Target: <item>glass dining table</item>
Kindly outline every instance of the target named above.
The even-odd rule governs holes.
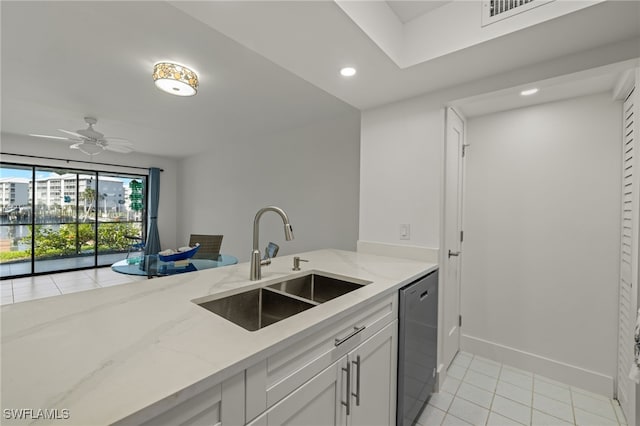
[[[233,256],[225,254],[220,254],[216,259],[196,259],[192,258],[181,261],[173,261],[167,262],[161,261],[157,255],[148,255],[121,260],[111,265],[111,269],[116,272],[125,274],[152,277],[166,276],[206,269],[221,267],[238,263],[238,259]]]

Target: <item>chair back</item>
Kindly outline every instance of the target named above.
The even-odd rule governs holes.
[[[213,235],[195,234],[191,234],[190,237],[189,246],[193,247],[196,243],[200,243],[200,247],[198,251],[192,258],[199,259],[216,259],[220,253],[220,249],[223,238],[223,235]]]

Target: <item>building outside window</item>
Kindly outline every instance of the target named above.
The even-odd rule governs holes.
[[[146,175],[141,175],[52,168],[48,167],[0,163],[0,276],[3,278],[41,273],[109,265],[125,257],[131,241],[127,236],[144,237],[146,232],[146,196],[138,203],[139,196],[132,202],[130,183],[134,181],[142,185],[146,194]]]

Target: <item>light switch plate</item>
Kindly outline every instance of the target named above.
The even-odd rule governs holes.
[[[399,234],[400,240],[410,240],[410,224],[400,224],[400,230]]]

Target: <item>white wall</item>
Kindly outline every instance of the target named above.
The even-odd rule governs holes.
[[[315,123],[246,141],[216,141],[213,137],[211,151],[180,161],[178,200],[179,216],[178,240],[187,243],[190,233],[223,234],[222,251],[233,255],[246,262],[251,252],[253,219],[259,208],[274,204],[287,212],[294,230],[295,240],[285,242],[282,221],[275,213],[265,213],[260,224],[260,251],[271,241],[280,245],[280,255],[322,248],[355,249],[357,236],[359,180],[359,112],[353,112],[325,121]]]
[[[627,43],[605,46],[601,48],[575,54],[450,88],[363,111],[361,122],[361,151],[359,240],[391,244],[409,245],[437,249],[439,245],[442,166],[442,152],[444,137],[444,107],[454,101],[512,88],[526,88],[533,82],[574,77],[593,77],[612,64],[627,58],[630,50],[636,52],[634,58],[628,62],[629,67],[637,66],[637,39]],[[411,224],[411,240],[400,240],[398,226],[404,223]]]
[[[464,216],[464,231],[461,308],[464,319],[462,345],[464,349],[549,375],[557,379],[612,395],[616,364],[621,158],[621,105],[605,93],[493,114],[468,120],[467,139],[469,145],[466,168]]]
[[[441,204],[442,150],[444,142],[444,106],[456,101],[510,88],[525,88],[535,81],[550,82],[592,77],[615,63],[614,55],[625,56],[626,48],[606,46],[601,49],[579,53],[519,70],[479,80],[433,93],[367,110],[362,112],[361,145],[360,241],[369,241],[386,245],[400,244],[435,249],[440,249]],[[410,223],[412,228],[411,241],[399,240],[398,227],[400,223]],[[602,382],[610,383],[607,378],[594,382],[592,389],[602,389]],[[529,323],[530,327],[536,328],[536,323]],[[466,321],[462,331],[470,322]],[[627,64],[632,65],[637,58]],[[598,313],[596,317],[605,318]],[[397,159],[401,155],[404,160]]]
[[[95,163],[110,163],[128,166],[148,168],[154,166],[165,170],[161,174],[161,185],[158,222],[161,243],[163,247],[176,247],[176,225],[177,217],[176,204],[177,160],[137,153],[123,154],[104,152],[94,157]],[[2,133],[0,150],[3,154],[8,153],[58,158],[73,160],[90,161],[90,157],[77,151],[68,148],[68,143],[59,141]],[[1,161],[17,163],[67,167],[86,170],[109,171],[119,171],[125,173],[135,173],[146,174],[145,170],[137,170],[92,164],[49,160],[6,155],[2,155]]]
[[[428,110],[421,98],[368,111],[362,114],[361,146],[360,207],[359,240],[372,241],[432,248],[439,247],[439,211],[440,177],[442,168],[441,131],[444,118],[439,108]],[[399,224],[410,224],[410,240],[400,240]]]

